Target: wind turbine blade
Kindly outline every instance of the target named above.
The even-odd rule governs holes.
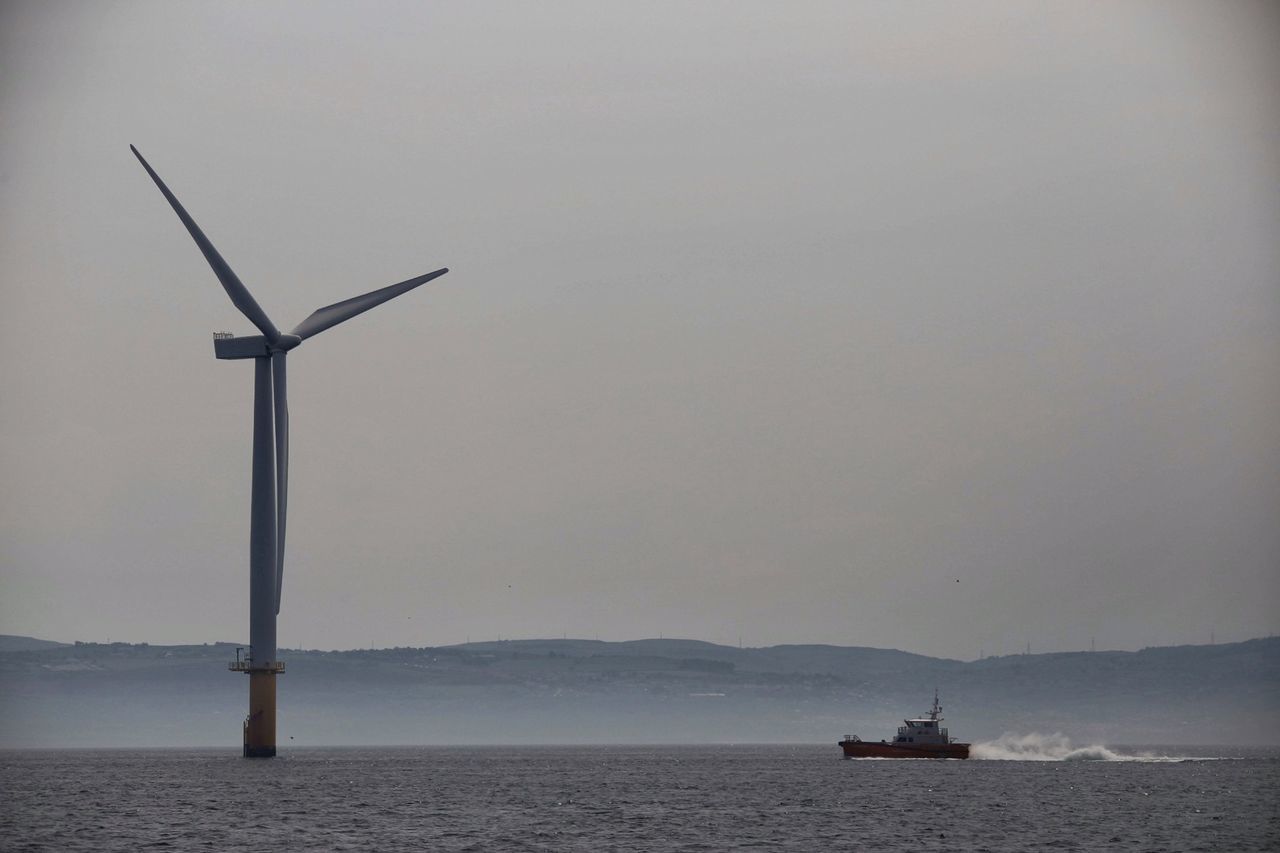
[[[275,610],[279,613],[281,599],[287,506],[288,466],[288,437],[289,425],[286,382],[286,351],[274,351],[271,356],[273,397],[276,479],[276,553]]]
[[[135,147],[131,145],[131,149],[139,161],[168,201],[195,241],[235,306],[260,330],[270,343],[277,343],[280,333],[250,293],[176,198]]]
[[[435,271],[318,309],[293,329],[292,334],[305,339],[351,318],[448,272],[447,267]]]

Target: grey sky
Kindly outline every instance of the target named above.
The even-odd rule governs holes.
[[[212,358],[211,330],[250,331],[127,146],[137,144],[279,325],[289,328],[316,307],[447,264],[453,273],[306,344],[292,357],[290,526],[280,630],[281,646],[425,645],[501,636],[693,637],[724,642],[866,644],[948,655],[1143,645],[1240,639],[1280,626],[1280,20],[1274,3],[267,4],[9,2],[0,8],[0,580],[0,631],[53,638],[185,642],[246,637],[251,368]]]

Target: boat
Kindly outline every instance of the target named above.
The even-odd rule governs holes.
[[[935,689],[933,706],[925,716],[904,720],[904,725],[898,728],[896,737],[891,741],[867,742],[854,735],[847,735],[838,744],[843,750],[845,758],[901,758],[968,759],[970,744],[959,742],[949,736],[948,730],[940,725],[942,708]]]

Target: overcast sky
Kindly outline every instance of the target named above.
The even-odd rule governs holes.
[[[688,637],[750,645],[814,642],[892,647],[945,656],[1193,643],[1248,639],[1280,628],[1280,8],[1262,3],[187,3],[3,3],[0,17],[0,634],[163,643],[247,640],[252,365],[213,359],[211,331],[252,332],[127,146],[138,145],[280,327],[290,328],[316,307],[446,265],[451,274],[308,342],[290,358],[291,494],[280,638],[282,647],[425,645],[504,637]]]

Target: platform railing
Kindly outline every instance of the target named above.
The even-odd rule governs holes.
[[[227,663],[230,671],[237,672],[269,671],[282,674],[285,670],[285,663],[282,661],[274,661],[262,666],[254,665],[252,661],[248,660],[238,660]]]

